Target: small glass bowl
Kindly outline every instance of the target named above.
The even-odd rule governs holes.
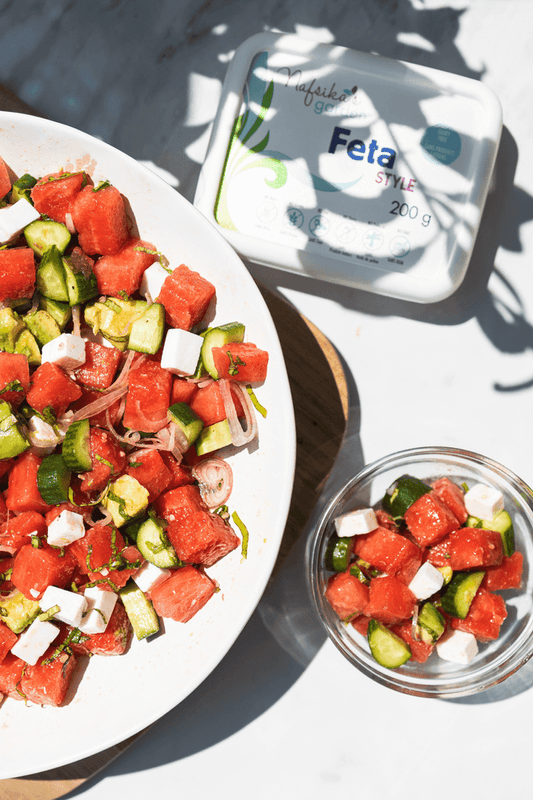
[[[453,698],[481,692],[505,680],[527,662],[533,654],[533,568],[533,490],[508,469],[487,457],[469,451],[446,447],[422,447],[394,453],[369,465],[347,483],[326,506],[308,543],[307,556],[307,570],[310,592],[323,624],[331,640],[349,661],[366,675],[382,685],[404,693],[425,697]],[[488,643],[479,643],[479,653],[469,664],[465,665],[444,661],[434,652],[425,663],[420,664],[411,659],[399,669],[388,669],[377,663],[372,657],[365,637],[339,619],[325,598],[324,593],[330,575],[325,566],[325,553],[328,542],[334,531],[334,519],[348,511],[377,505],[393,481],[407,473],[427,481],[446,476],[458,483],[483,483],[497,488],[504,494],[504,507],[512,517],[515,536],[515,547],[524,554],[524,566],[521,589],[501,591],[506,603],[508,615],[502,626],[498,639]]]

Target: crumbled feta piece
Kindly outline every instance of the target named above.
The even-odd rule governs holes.
[[[43,345],[41,356],[42,363],[49,362],[56,364],[66,370],[71,370],[81,366],[85,363],[86,358],[85,349],[85,341],[81,336],[77,336],[73,334],[64,333]]]
[[[469,515],[485,520],[491,520],[499,511],[503,510],[504,504],[504,500],[502,492],[492,487],[479,483],[476,484],[465,493],[464,500],[466,509]]]
[[[156,301],[164,282],[170,273],[165,270],[159,262],[155,262],[149,267],[144,272],[139,290],[140,294],[150,301]]]
[[[49,545],[62,547],[80,539],[85,535],[85,527],[83,517],[79,513],[65,509],[48,525],[47,540]]]
[[[436,567],[429,562],[425,562],[419,569],[410,583],[409,588],[419,601],[426,599],[442,588],[444,581],[444,576]]]
[[[30,665],[35,665],[40,657],[42,656],[50,645],[59,634],[59,628],[50,622],[37,619],[20,635],[18,640],[11,649],[12,654],[20,658]]]
[[[32,446],[38,450],[40,455],[48,455],[53,452],[58,443],[62,440],[55,431],[54,427],[37,415],[33,415],[28,422],[28,438]]]
[[[150,562],[146,561],[137,572],[132,575],[132,579],[143,592],[149,592],[168,578],[171,574],[169,570],[160,568]]]
[[[55,613],[54,618],[74,627],[78,627],[82,619],[82,616],[87,607],[87,600],[83,594],[70,591],[53,586],[48,586],[39,602],[40,607],[43,612],[47,611],[55,606],[59,606],[59,611]]]
[[[40,593],[39,590],[38,590],[33,587],[29,590],[33,598],[38,598]]]
[[[340,537],[350,537],[354,535],[366,534],[377,528],[378,524],[373,508],[354,510],[334,519],[337,535]]]
[[[77,626],[82,633],[89,634],[103,633],[106,629],[110,618],[119,596],[114,592],[101,590],[97,586],[87,588],[84,594],[87,604],[87,609],[79,625]]]
[[[20,234],[26,226],[40,218],[40,215],[30,202],[23,197],[13,204],[0,209],[0,244],[4,244]]]
[[[202,337],[198,335],[182,329],[170,329],[167,333],[161,359],[161,367],[174,374],[184,376],[193,374],[197,366],[203,341]]]
[[[443,641],[436,644],[437,655],[444,660],[461,664],[468,664],[474,659],[478,652],[478,647],[476,639],[474,635],[463,631],[455,630]]]

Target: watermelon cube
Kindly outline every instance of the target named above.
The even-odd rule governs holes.
[[[440,540],[449,533],[459,527],[458,520],[448,506],[444,504],[433,490],[423,495],[408,508],[404,515],[404,519],[410,532],[420,545],[429,546]]]
[[[0,664],[1,664],[13,646],[18,640],[18,635],[12,632],[6,624],[0,621]]]
[[[45,215],[58,222],[65,223],[66,214],[70,212],[71,206],[74,200],[88,180],[93,183],[85,172],[70,173],[62,171],[47,175],[37,181],[31,192],[31,198],[35,207],[40,214]]]
[[[450,535],[448,564],[454,571],[482,567],[486,567],[500,564],[503,559],[503,546],[500,532],[467,527],[458,529]]]
[[[23,674],[28,665],[25,661],[9,652],[4,658],[0,664],[0,694],[16,699],[23,699],[22,695],[18,690],[19,685]]]
[[[90,427],[89,440],[92,469],[84,473],[80,485],[81,491],[88,493],[102,491],[110,479],[119,477],[123,472],[126,466],[126,454],[119,444],[108,431],[97,427]]]
[[[215,286],[204,278],[198,273],[190,269],[186,265],[182,264],[174,270],[165,280],[157,299],[165,308],[167,322],[171,327],[189,330],[203,319],[211,301],[216,294]]]
[[[114,186],[109,185],[97,190],[88,185],[78,193],[71,206],[72,219],[78,234],[78,238],[81,249],[89,255],[111,255],[116,253],[125,245],[129,238],[129,233],[124,201],[123,197]]]
[[[80,398],[82,394],[82,390],[66,373],[62,368],[51,362],[45,362],[38,367],[32,377],[32,384],[26,398],[27,403],[36,410],[42,413],[47,408],[51,408],[57,419],[61,417],[71,403]]]
[[[133,454],[130,458],[130,462],[126,469],[126,473],[135,478],[148,490],[149,494],[148,501],[150,504],[169,487],[173,477],[162,456],[157,450],[141,450]]]
[[[380,526],[369,533],[356,536],[354,542],[354,552],[362,559],[378,569],[388,574],[397,576],[402,573],[403,582],[409,583],[421,564],[422,556],[420,549],[417,545],[404,536],[392,530]]]
[[[451,628],[473,634],[479,641],[490,641],[498,638],[501,626],[507,616],[505,601],[501,596],[492,593],[480,586],[471,604],[468,613],[464,619],[453,617],[451,621]]]
[[[150,597],[156,612],[159,616],[184,623],[188,621],[203,608],[215,592],[215,583],[203,572],[193,566],[187,565],[174,571],[169,578],[154,588],[150,593]]]
[[[35,288],[36,272],[34,253],[32,249],[27,247],[18,247],[0,250],[0,300],[30,298],[33,294]]]
[[[456,484],[446,477],[437,480],[431,484],[434,492],[437,496],[452,512],[460,524],[464,524],[469,516],[466,510],[464,499],[464,492],[461,487]]]
[[[413,660],[419,663],[425,663],[434,650],[434,645],[425,642],[419,639],[413,638],[413,626],[411,620],[407,620],[399,624],[392,626],[392,631],[402,638],[408,644],[411,651],[411,656]]]
[[[500,565],[491,566],[486,569],[485,576],[481,585],[489,591],[512,589],[519,589],[521,586],[523,567],[523,553],[516,551],[510,556],[504,557]]]
[[[11,189],[11,182],[9,172],[5,163],[3,159],[0,156],[0,199],[4,198]]]
[[[77,563],[79,570],[83,573],[89,575],[91,581],[102,579],[109,575],[109,565],[116,560],[117,556],[125,547],[124,539],[117,529],[103,523],[99,523],[88,529],[84,537],[69,545],[68,551]],[[100,570],[106,570],[105,576]]]
[[[100,294],[115,296],[120,296],[121,291],[131,296],[139,289],[144,272],[157,259],[157,253],[153,245],[135,237],[131,237],[115,254],[105,255],[98,259],[94,266],[94,270]]]
[[[0,352],[0,398],[10,404],[13,408],[17,408],[24,399],[30,387],[30,378],[28,358],[24,355],[4,352]]]
[[[266,379],[269,356],[267,352],[258,348],[255,344],[247,342],[235,342],[219,347],[213,347],[212,352],[213,362],[220,378],[245,383],[261,383]]]
[[[172,384],[172,375],[155,361],[147,359],[129,372],[129,390],[127,395],[123,421],[123,425],[128,428],[145,432],[155,432],[168,424],[167,414],[170,403],[170,396]]]
[[[123,605],[117,601],[104,632],[93,634],[84,634],[80,643],[73,642],[70,646],[74,652],[80,655],[91,655],[113,656],[125,654],[131,642],[133,634],[133,629]],[[69,628],[69,633],[73,628]]]
[[[74,376],[77,382],[87,387],[98,389],[105,389],[110,387],[113,382],[115,374],[121,359],[121,351],[117,349],[104,346],[95,342],[89,341],[85,343],[85,361],[83,365],[74,371]]]
[[[53,643],[34,666],[27,665],[20,682],[20,689],[26,700],[41,705],[60,706],[65,702],[71,681],[76,665],[76,656],[72,653],[65,651],[58,652],[58,645]]]
[[[36,548],[31,545],[25,545],[18,551],[14,561],[12,579],[14,586],[23,593],[25,597],[31,600],[39,600],[48,586],[52,585],[63,589],[70,579],[76,566],[74,559],[67,550],[62,556],[60,550],[46,545]]]
[[[393,576],[386,575],[372,578],[369,588],[369,600],[364,613],[369,617],[376,619],[386,625],[394,625],[412,617],[416,603],[416,598],[407,585]]]
[[[344,620],[357,616],[363,613],[367,605],[369,597],[369,588],[349,572],[335,574],[329,578],[325,593],[326,598],[338,616]]]
[[[206,427],[221,421],[227,418],[225,407],[220,388],[217,382],[214,381],[198,389],[189,402],[191,408],[203,422]],[[232,396],[238,418],[244,416],[244,411],[240,400],[235,391],[233,389]]]
[[[6,505],[9,510],[18,513],[33,511],[45,514],[49,509],[49,505],[42,498],[39,492],[37,482],[37,472],[43,460],[29,449],[16,459],[9,474],[6,501]]]
[[[20,549],[23,545],[31,544],[32,536],[43,538],[47,532],[47,524],[44,517],[39,513],[35,511],[27,511],[12,517],[0,526],[0,545],[14,548],[15,551]]]

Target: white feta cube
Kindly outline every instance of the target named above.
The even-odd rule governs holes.
[[[48,544],[59,547],[64,547],[82,538],[85,534],[85,527],[83,517],[79,513],[65,509],[48,525],[47,538]]]
[[[59,634],[59,628],[50,622],[37,619],[20,635],[18,640],[11,649],[12,654],[20,658],[30,665],[35,665],[39,659]]]
[[[82,619],[82,616],[87,607],[87,600],[83,594],[70,591],[53,586],[48,586],[39,602],[39,604],[43,612],[47,611],[55,606],[59,606],[59,610],[55,613],[54,618],[74,627],[78,627]]]
[[[468,664],[474,659],[478,652],[478,647],[476,639],[474,635],[465,631],[454,630],[446,639],[436,645],[437,654],[444,660],[460,664]]]
[[[410,583],[409,588],[418,600],[423,600],[429,597],[441,589],[444,582],[444,576],[436,567],[429,562],[425,562],[419,569]]]
[[[85,590],[84,596],[87,602],[87,608],[78,627],[81,632],[87,634],[94,634],[103,633],[106,629],[110,618],[119,596],[114,592],[102,590],[97,587],[90,587]]]
[[[149,592],[168,578],[171,574],[169,570],[160,568],[150,562],[146,561],[137,572],[132,575],[132,579],[143,592]]]
[[[349,537],[368,533],[377,528],[378,524],[373,508],[354,510],[338,517],[334,521],[337,534],[340,537]]]
[[[186,376],[194,373],[197,366],[203,341],[202,337],[198,335],[182,329],[169,329],[166,336],[161,359],[161,367],[176,375]]]
[[[26,226],[40,218],[40,215],[30,202],[24,198],[20,198],[15,204],[6,206],[0,210],[0,244],[4,244],[20,234]]]
[[[42,363],[49,362],[53,363],[66,370],[76,369],[84,364],[86,359],[85,346],[85,341],[81,336],[77,336],[73,334],[64,333],[43,345],[41,355]]]
[[[479,483],[476,484],[465,493],[464,500],[466,509],[469,515],[485,520],[492,520],[496,514],[504,508],[504,500],[502,492],[493,487]]]
[[[159,262],[155,262],[149,267],[144,272],[139,290],[140,294],[145,297],[148,301],[156,301],[164,282],[169,275],[169,273]]]
[[[37,415],[33,415],[28,422],[28,438],[32,446],[37,449],[39,455],[47,455],[51,454],[61,440],[61,437],[55,431],[54,427]]]

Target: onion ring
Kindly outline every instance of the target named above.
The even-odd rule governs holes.
[[[192,475],[198,482],[201,496],[206,505],[211,509],[224,505],[231,494],[233,486],[233,473],[230,465],[225,461],[217,456],[212,458],[205,459],[194,465],[192,469]]]

